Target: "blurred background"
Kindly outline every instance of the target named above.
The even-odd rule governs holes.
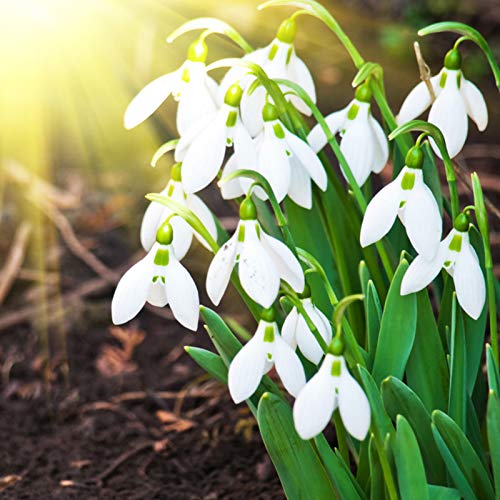
[[[123,486],[123,498],[153,498],[154,487],[195,474],[214,474],[208,486],[185,484],[195,498],[221,494],[225,475],[240,482],[240,491],[279,497],[279,486],[246,414],[224,418],[219,402],[227,396],[199,374],[182,353],[183,344],[203,344],[174,325],[168,311],[148,310],[127,327],[110,329],[110,300],[116,279],[141,255],[138,232],[146,204],[144,194],[161,190],[169,178],[170,158],[162,159],[155,170],[148,165],[158,145],[175,136],[175,105],[170,98],[153,117],[130,132],[122,128],[123,113],[130,99],[149,81],[180,66],[193,35],[185,35],[169,46],[165,37],[187,19],[202,16],[218,17],[230,23],[255,47],[267,45],[291,9],[277,8],[258,13],[256,1],[88,0],[0,0],[0,372],[0,490],[5,496],[59,491],[70,499],[84,491],[113,491],[113,498],[120,498],[115,485]],[[388,99],[396,113],[406,93],[419,81],[413,45],[418,28],[440,20],[463,20],[482,32],[500,59],[500,3],[496,0],[362,0],[324,2],[366,58],[383,64]],[[351,99],[354,68],[339,43],[318,20],[300,16],[296,50],[307,63],[316,81],[319,107],[325,114],[344,106]],[[472,124],[468,143],[460,160],[465,168],[478,170],[488,196],[495,204],[500,188],[495,172],[500,158],[499,96],[482,54],[472,45],[463,44],[465,74],[481,88],[489,104],[490,126],[480,135]],[[420,40],[423,56],[436,74],[455,37],[437,35]],[[215,190],[208,189],[201,195],[230,230],[236,222],[234,208],[223,203]],[[210,61],[242,54],[230,41],[213,34],[208,40]],[[222,439],[229,457],[249,440],[255,443],[254,450],[232,469],[217,462]],[[197,245],[188,255],[187,265],[201,281],[210,256]],[[238,301],[227,299],[224,311],[234,319],[242,318]],[[196,451],[208,472],[189,454],[181,453],[195,438],[201,447]],[[267,491],[250,485],[254,475],[266,479]],[[131,436],[139,448],[117,465],[113,461],[130,451]],[[130,494],[143,486],[147,476],[151,488],[141,497]],[[186,396],[193,380],[198,381],[197,396]],[[462,183],[459,191],[466,196],[468,187]],[[500,241],[496,233],[492,240],[496,249]],[[214,428],[226,437],[213,437]]]

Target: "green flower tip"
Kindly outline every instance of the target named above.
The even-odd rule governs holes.
[[[263,120],[266,122],[273,121],[278,119],[278,112],[276,106],[270,103],[266,103],[263,108],[262,111]]]
[[[470,221],[470,217],[467,213],[463,212],[462,211],[455,219],[454,224],[454,228],[458,231],[463,232],[467,232],[469,227]]]
[[[187,59],[193,62],[205,62],[207,58],[208,52],[208,48],[206,44],[202,39],[195,40],[189,47],[187,54]]]
[[[169,245],[172,243],[173,237],[173,230],[171,224],[168,222],[164,222],[160,227],[157,232],[156,235],[156,241],[161,244],[164,245]]]
[[[270,308],[264,309],[262,310],[261,315],[261,319],[267,322],[274,322],[275,320],[275,312],[273,308],[271,306]]]
[[[255,220],[257,217],[257,212],[256,207],[254,203],[250,197],[246,197],[242,202],[240,206],[240,220]]]
[[[171,169],[171,179],[174,181],[180,182],[182,178],[181,173],[181,171],[182,163],[178,162],[173,165]]]
[[[369,103],[371,100],[372,96],[372,92],[369,86],[369,84],[365,83],[356,88],[355,97],[358,101],[363,102]]]
[[[328,348],[328,353],[338,356],[344,355],[343,354],[345,350],[345,346],[343,340],[339,337],[341,336],[335,336],[332,340]]]
[[[243,91],[240,85],[236,84],[232,84],[226,92],[224,100],[225,104],[235,107],[238,107],[240,103],[242,97]]]
[[[421,169],[423,164],[424,158],[424,154],[422,150],[419,146],[413,146],[408,152],[405,159],[405,164],[410,168],[417,169]]]
[[[302,299],[310,298],[311,296],[311,290],[308,284],[306,283],[304,287],[303,292],[298,296]]]
[[[295,20],[290,18],[283,21],[280,26],[276,38],[281,42],[290,44],[294,42],[297,31],[297,26]]]
[[[461,68],[462,58],[461,54],[460,54],[459,50],[455,49],[451,49],[446,55],[444,59],[444,65],[446,69],[453,70],[457,70]]]

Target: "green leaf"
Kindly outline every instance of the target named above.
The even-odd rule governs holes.
[[[454,419],[461,429],[465,430],[466,426],[466,386],[466,367],[465,338],[463,325],[462,312],[457,302],[456,295],[453,295],[451,329],[451,342],[450,351],[451,355],[450,366],[450,380],[448,413],[452,419]]]
[[[500,494],[500,400],[497,392],[490,390],[488,399],[487,416],[487,434],[490,454],[496,493],[497,491],[497,499]]]
[[[372,281],[370,280],[367,285],[366,290],[365,305],[365,309],[367,329],[367,350],[369,355],[370,367],[372,364],[376,352],[382,314],[382,307],[375,287]]]
[[[496,394],[500,394],[500,375],[491,346],[487,343],[486,350],[486,362],[487,368],[488,382],[490,390],[493,390]]]
[[[431,304],[429,298],[427,290],[423,290],[416,294],[417,300],[417,319],[415,340],[406,368],[407,383],[418,395],[428,410],[439,409],[446,411],[448,400],[449,376],[448,367]]]
[[[389,416],[395,421],[398,414],[405,417],[414,431],[419,444],[427,474],[428,479],[434,483],[444,484],[446,480],[446,473],[444,465],[441,459],[434,441],[431,430],[431,416],[417,395],[407,386],[399,380],[393,377],[388,377],[382,384],[382,396],[385,408]]]
[[[258,407],[258,422],[263,441],[277,471],[287,498],[292,499],[309,499],[313,500],[334,498],[335,493],[325,468],[310,441],[304,441],[297,434],[294,427],[291,409],[285,401],[269,393],[265,393],[260,399]]]
[[[428,485],[429,496],[430,500],[460,500],[461,496],[459,492],[455,489],[442,486],[434,485]]]
[[[417,440],[409,423],[402,415],[398,415],[397,420],[397,424],[395,450],[395,457],[398,480],[401,497],[407,500],[425,500],[429,498],[427,481],[422,458]]]
[[[326,469],[332,483],[341,498],[364,498],[365,496],[362,492],[359,485],[356,480],[346,468],[341,458],[336,455],[327,441],[323,434],[319,434],[314,440],[318,453]]]
[[[385,377],[392,375],[402,379],[415,337],[417,317],[416,298],[414,294],[404,296],[400,295],[401,282],[408,267],[408,262],[402,258],[391,283],[382,316],[378,342],[373,365],[373,377],[379,384]]]
[[[460,428],[449,416],[438,410],[435,410],[432,415],[433,422],[432,427],[433,433],[440,452],[451,476],[457,488],[466,500],[479,498],[489,499],[495,496],[488,473],[484,467],[472,446]]]
[[[186,346],[184,349],[189,355],[198,365],[215,378],[227,384],[228,368],[220,356],[212,352],[205,349],[192,346]]]
[[[385,498],[385,488],[382,468],[381,468],[374,437],[373,434],[370,438],[368,451],[369,455],[370,477],[370,498],[374,500]]]

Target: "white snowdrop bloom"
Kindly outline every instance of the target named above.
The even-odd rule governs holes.
[[[137,315],[147,302],[155,306],[162,307],[169,304],[173,314],[177,321],[190,330],[196,331],[198,323],[199,311],[199,295],[194,281],[189,273],[178,260],[172,247],[173,233],[172,225],[165,223],[158,230],[156,242],[146,256],[128,270],[119,281],[112,300],[112,320],[114,324],[122,324],[132,319]]]
[[[230,87],[226,93],[224,103],[213,118],[206,122],[200,121],[191,131],[180,139],[175,152],[175,161],[182,161],[182,180],[184,188],[187,193],[194,193],[206,187],[217,175],[222,165],[227,147],[234,146],[234,153],[241,168],[250,168],[255,165],[257,158],[254,144],[247,130],[241,121],[238,108],[241,100],[242,90],[240,86],[236,84]],[[198,125],[202,122],[202,128]]]
[[[256,390],[263,376],[274,366],[285,388],[292,396],[296,396],[303,387],[306,381],[303,367],[296,353],[281,337],[271,309],[263,312],[254,336],[244,345],[231,362],[228,373],[228,387],[233,400],[237,404],[249,398]]]
[[[312,192],[311,179],[324,192],[327,187],[327,176],[322,164],[309,144],[290,132],[279,120],[277,109],[273,104],[268,103],[263,107],[264,128],[262,133],[254,142],[257,152],[258,162],[250,167],[264,176],[269,182],[278,201],[281,202],[287,195],[298,205],[308,209],[312,207]],[[223,185],[222,196],[228,199],[246,194],[253,181],[245,178],[240,178],[229,182],[230,186]],[[230,158],[223,171],[223,177],[240,167],[236,158]],[[267,196],[262,189],[256,188],[254,193],[262,199],[267,199]]]
[[[303,291],[305,282],[303,271],[300,264],[291,251],[284,243],[270,236],[264,232],[256,218],[256,208],[251,198],[246,198],[242,203],[240,209],[240,220],[235,233],[219,250],[212,261],[207,272],[206,286],[208,294],[214,304],[218,305],[228,285],[234,267],[238,262],[238,274],[241,285],[250,298],[265,308],[270,307],[278,295],[281,280],[286,281],[298,294]]]
[[[424,156],[420,147],[416,146],[411,148],[406,157],[405,165],[397,177],[374,196],[367,207],[361,227],[360,241],[363,248],[383,238],[390,230],[398,216],[405,227],[409,238],[414,248],[427,259],[433,258],[438,249],[442,233],[442,221],[438,205],[431,191],[424,182],[422,168]]]
[[[172,94],[179,103],[176,118],[177,129],[181,136],[187,133],[200,119],[213,116],[216,112],[217,92],[218,84],[207,75],[205,63],[207,55],[207,48],[205,42],[201,40],[197,40],[189,47],[187,60],[177,70],[162,76],[152,81],[138,93],[128,106],[124,118],[125,128],[130,129],[140,124],[155,112],[168,97]]]
[[[296,23],[293,19],[287,19],[282,23],[274,40],[267,46],[242,57],[261,66],[270,79],[284,79],[294,82],[303,88],[312,100],[316,103],[316,95],[314,82],[310,72],[305,63],[295,53],[294,42],[297,30]],[[260,85],[251,95],[245,90],[241,103],[241,110],[243,122],[253,137],[257,136],[264,125],[260,111],[266,102],[266,90]],[[220,85],[220,94],[237,80],[246,90],[254,82],[255,77],[247,74],[249,69],[239,67],[234,67],[227,72]],[[286,97],[300,112],[309,116],[312,112],[301,99],[293,94]],[[290,89],[284,87],[284,92]]]
[[[172,167],[171,178],[166,187],[160,194],[173,200],[187,207],[198,217],[212,237],[217,241],[217,228],[211,211],[201,199],[196,194],[186,194],[181,181],[181,164],[177,163]],[[141,226],[140,237],[143,248],[148,252],[155,243],[157,230],[168,217],[172,215],[172,210],[158,202],[151,202],[144,215]],[[210,246],[199,233],[195,231],[182,217],[175,215],[168,219],[173,229],[173,239],[172,246],[178,260],[182,260],[190,248],[194,235],[206,249],[211,250]]]
[[[347,369],[344,357],[340,355],[327,354],[319,370],[307,383],[296,398],[293,410],[294,423],[298,434],[304,439],[311,439],[323,431],[330,421],[334,412],[337,407],[343,423],[347,431],[355,438],[361,441],[365,438],[370,427],[371,413],[369,402],[363,390]]]
[[[480,90],[463,76],[461,69],[461,56],[458,50],[453,49],[447,53],[444,62],[444,66],[438,75],[434,76],[430,80],[436,99],[432,103],[432,98],[425,82],[420,82],[408,95],[403,103],[397,119],[398,124],[401,125],[416,118],[431,106],[428,121],[438,127],[444,136],[448,152],[451,158],[455,157],[462,149],[467,137],[468,129],[468,115],[474,121],[480,131],[484,131],[488,123],[488,113],[486,103]],[[436,154],[441,157],[441,153],[432,139],[431,144]]]
[[[405,295],[420,291],[432,282],[443,267],[452,276],[458,301],[463,310],[473,319],[477,319],[483,310],[486,295],[484,278],[476,252],[470,242],[468,233],[469,221],[468,216],[462,213],[456,218],[454,227],[448,235],[440,244],[437,254],[430,260],[421,255],[416,256],[406,272],[401,285],[401,294]]]
[[[298,346],[303,355],[310,361],[317,365],[321,360],[324,354],[322,349],[306,322],[304,318],[294,306],[287,316],[282,327],[282,338],[294,349]],[[330,323],[326,317],[311,301],[309,287],[306,285],[301,301],[305,311],[328,346],[332,339],[332,329]]]
[[[389,156],[388,142],[385,133],[380,125],[371,114],[371,90],[366,83],[356,89],[355,98],[348,106],[341,110],[328,115],[325,119],[332,134],[339,133],[341,137],[340,148],[347,162],[358,185],[362,187],[372,171],[379,174],[387,163]],[[318,123],[309,134],[308,141],[312,148],[316,152],[320,151],[327,143],[326,135]]]

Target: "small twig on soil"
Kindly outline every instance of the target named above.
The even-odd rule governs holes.
[[[421,52],[419,43],[416,40],[414,43],[414,49],[421,79],[425,84],[427,88],[431,98],[431,102],[435,102],[436,96],[434,90],[430,81],[431,75],[431,71],[424,59]]]
[[[181,393],[184,398],[210,398],[219,395],[219,392],[215,391],[210,392],[198,388],[194,388],[188,391],[158,391],[153,393],[142,391],[135,391],[123,393],[116,396],[111,399],[112,403],[131,402],[144,400],[154,395],[154,398],[169,400],[170,399],[177,399]]]
[[[2,304],[7,296],[14,282],[24,260],[25,254],[31,231],[31,224],[27,222],[23,222],[18,228],[16,232],[6,260],[2,269],[0,272],[0,304]]]

